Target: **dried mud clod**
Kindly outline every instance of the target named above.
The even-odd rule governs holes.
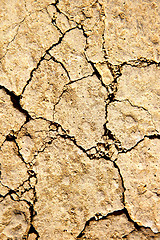
[[[112,239],[144,240],[151,239],[160,239],[160,179],[159,175],[160,143],[160,87],[160,48],[159,27],[160,2],[156,0],[147,1],[97,0],[77,1],[73,0],[39,1],[29,0],[19,1],[11,0],[10,3],[2,1],[1,25],[0,80],[0,239],[5,240],[37,240],[56,239],[60,240],[91,239],[101,240]]]

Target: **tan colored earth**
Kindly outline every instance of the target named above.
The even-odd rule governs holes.
[[[1,0],[0,23],[1,30],[0,37],[0,240],[107,240],[121,239],[134,240],[160,239],[160,102],[160,0],[135,1],[127,0],[38,0]]]

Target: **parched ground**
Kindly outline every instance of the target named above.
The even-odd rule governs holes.
[[[1,11],[0,60],[0,214],[0,240],[25,240],[107,240],[120,239],[135,240],[160,239],[160,59],[160,0],[154,0],[38,0],[0,0]]]

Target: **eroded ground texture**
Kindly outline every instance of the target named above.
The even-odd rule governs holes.
[[[0,215],[0,240],[76,240],[107,240],[120,239],[135,240],[160,239],[160,0],[154,0],[32,0],[0,0],[1,7],[0,66]]]

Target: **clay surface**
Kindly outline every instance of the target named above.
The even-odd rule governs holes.
[[[120,239],[135,240],[160,239],[160,125],[160,32],[159,28],[160,20],[160,0],[141,1],[121,0],[42,0],[38,1],[30,0],[13,0],[7,1],[1,0],[0,65],[0,239],[5,240],[56,240],[76,240],[81,239],[107,240]]]
[[[26,119],[25,115],[17,109],[14,106],[14,104],[11,99],[11,97],[3,88],[1,89],[0,90],[0,127],[1,125],[0,132],[0,146],[3,143],[7,135],[11,134],[19,130],[20,128],[24,123]]]
[[[94,161],[90,160],[87,156],[68,139],[68,140],[57,138],[41,153],[35,158],[34,169],[38,174],[39,180],[36,186],[37,198],[37,202],[35,205],[35,210],[40,213],[35,218],[35,227],[38,231],[43,239],[54,236],[58,239],[63,239],[73,237],[75,238],[84,226],[86,221],[97,214],[107,215],[108,211],[112,213],[113,209],[118,209],[124,208],[121,201],[121,193],[122,191],[120,181],[117,170],[113,168],[113,163],[107,162],[103,159]],[[46,230],[46,222],[48,222],[48,226]],[[106,193],[105,189],[109,189]]]
[[[160,166],[159,161],[160,155],[159,151],[160,143],[160,139],[150,139],[146,137],[143,141],[139,143],[136,147],[126,153],[119,154],[117,162],[121,170],[122,175],[124,180],[124,185],[126,189],[125,192],[125,203],[130,215],[132,219],[136,219],[139,224],[146,227],[150,227],[154,232],[159,232],[160,226],[159,213],[160,203],[159,194],[159,190],[160,178],[158,173]]]
[[[22,237],[27,237],[27,233],[29,228],[30,222],[30,216],[29,209],[26,203],[24,202],[14,201],[8,196],[7,196],[0,205],[0,221],[1,225],[0,226],[0,239],[5,239],[3,240],[12,239],[22,239]]]
[[[110,239],[121,239],[129,233],[133,231],[134,230],[134,226],[132,222],[129,222],[125,214],[121,214],[123,215],[108,216],[106,219],[102,219],[98,221],[95,221],[91,222],[89,226],[87,226],[84,232],[84,235],[79,239],[99,239],[103,240]]]

